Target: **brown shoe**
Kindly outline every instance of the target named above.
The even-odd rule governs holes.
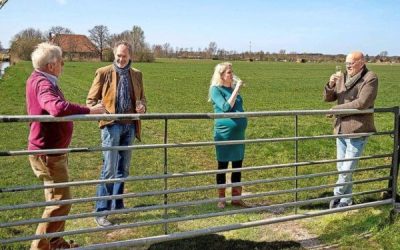
[[[221,198],[225,198],[225,190],[227,189],[223,188],[219,188],[221,189],[218,189],[218,197]],[[226,201],[220,201],[217,203],[217,207],[221,209],[224,209],[226,204]]]
[[[50,242],[50,248],[51,250],[62,249],[76,248],[80,246],[79,245],[75,243],[71,240],[67,242],[65,239],[61,238],[53,238]]]
[[[235,206],[246,208],[250,208],[251,206],[247,204],[242,200],[240,199],[236,199],[238,200],[232,200],[231,203],[234,207]],[[241,196],[242,192],[242,187],[232,187],[232,197],[236,197]]]
[[[250,208],[251,206],[246,203],[242,200],[234,200],[230,203],[234,206],[242,207],[245,208]]]

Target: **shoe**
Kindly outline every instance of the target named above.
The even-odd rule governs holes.
[[[231,203],[231,205],[244,208],[251,208],[252,206],[246,203],[242,200],[232,200]]]
[[[107,217],[108,216],[101,216],[99,217],[95,217],[94,219],[98,226],[101,227],[108,227],[113,225],[113,223],[108,220]]]
[[[67,241],[65,239],[61,238],[53,238],[50,242],[50,250],[62,249],[66,249],[75,248],[79,247],[79,245],[75,243],[74,242],[73,240]]]
[[[339,208],[345,207],[349,206],[349,204],[344,202],[340,202],[337,206]]]
[[[383,200],[387,199],[391,199],[393,198],[393,194],[392,191],[383,191],[382,193],[381,191],[380,198]],[[396,193],[395,200],[397,202],[399,202],[400,200],[400,195]]]
[[[247,204],[242,200],[240,199],[236,199],[238,200],[233,200],[231,201],[231,205],[244,208],[250,208],[251,206]],[[242,196],[242,187],[238,186],[240,187],[232,187],[232,197]]]
[[[340,205],[340,200],[338,199],[333,199],[335,200],[331,200],[329,204],[329,209],[333,209],[337,207],[338,207],[339,203]]]
[[[219,201],[217,204],[217,207],[220,209],[224,209],[226,205],[226,202]]]
[[[382,192],[381,192],[380,196],[382,200],[389,199],[393,198],[392,197],[392,192],[390,191],[384,191]]]
[[[225,190],[227,189],[223,188],[219,188],[221,189],[218,189],[218,197],[221,198],[225,198]],[[220,201],[217,203],[217,207],[221,209],[224,209],[226,205],[226,201]]]

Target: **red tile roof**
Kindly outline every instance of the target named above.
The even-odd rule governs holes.
[[[56,34],[52,39],[52,43],[56,44],[62,48],[63,52],[80,52],[78,53],[87,52],[95,52],[96,48],[94,44],[84,35],[70,34]]]

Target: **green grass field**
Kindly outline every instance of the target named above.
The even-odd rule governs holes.
[[[329,109],[333,104],[322,102],[322,88],[335,69],[335,64],[313,64],[246,62],[233,62],[234,70],[247,84],[242,91],[245,111],[303,110]],[[211,105],[207,100],[209,82],[217,61],[205,60],[158,60],[154,63],[137,63],[132,65],[143,72],[149,113],[213,113]],[[385,207],[321,217],[305,223],[327,243],[338,243],[345,247],[358,246],[365,248],[355,236],[367,232],[372,232],[374,236],[370,240],[375,249],[400,245],[399,237],[392,237],[388,231],[400,229],[398,224],[387,226],[387,218],[390,207]],[[0,80],[0,115],[25,115],[25,82],[32,70],[30,62],[21,62],[8,69],[4,78]],[[66,62],[60,84],[66,97],[73,102],[84,103],[96,69],[105,63]],[[170,173],[216,169],[214,147],[209,147],[168,149],[168,165]],[[246,146],[245,167],[294,162],[294,142],[251,144]],[[213,120],[175,120],[168,123],[168,142],[212,141]],[[294,136],[294,117],[265,117],[261,118],[250,118],[246,134],[248,139]],[[41,184],[33,175],[26,156],[20,157],[0,157],[0,187]],[[400,65],[373,65],[367,66],[379,75],[379,89],[376,107],[390,107],[398,105]],[[70,236],[83,245],[163,234],[162,226],[155,226],[108,232]],[[98,179],[101,167],[101,153],[70,153],[70,181]],[[146,150],[133,151],[131,175],[147,175],[162,174],[164,170],[164,149]],[[171,224],[169,228],[170,233],[211,226],[249,221],[271,217],[269,213],[253,213],[242,215],[220,217],[210,220],[200,220]],[[333,139],[300,141],[298,161],[334,159],[336,147]],[[24,123],[0,123],[3,139],[0,143],[0,151],[26,149],[28,126]],[[100,146],[99,130],[96,122],[76,122],[71,147]],[[332,134],[332,121],[324,116],[299,116],[299,136]],[[265,242],[287,241],[283,236],[264,237],[269,234],[264,227],[259,227],[223,233],[227,240],[245,240],[258,243],[262,238]],[[164,143],[164,122],[147,120],[143,122],[143,144]],[[7,205],[43,201],[43,193],[39,191],[0,194],[1,205]],[[392,153],[393,139],[388,136],[370,137],[364,155]],[[212,185],[216,179],[213,175],[168,180],[169,189],[203,185]],[[292,176],[295,171],[291,169],[243,172],[243,181]],[[41,216],[42,208],[37,209],[0,212],[0,221],[5,222]],[[163,189],[164,184],[162,180],[131,182],[126,185],[126,192],[143,192]],[[114,220],[121,223],[161,218],[163,211],[156,211],[114,216]],[[246,186],[245,191],[253,193],[294,188],[293,181]],[[208,191],[183,193],[169,196],[169,202],[215,198],[215,190]],[[191,215],[217,211],[214,203],[202,206],[181,208],[169,211],[172,216]],[[34,234],[36,224],[11,228],[0,228],[0,238]],[[299,167],[299,175],[330,171],[335,171],[335,163]],[[376,124],[379,131],[390,131],[393,127],[393,117],[389,114],[376,114]],[[162,197],[126,199],[127,208],[139,205],[162,204]],[[298,181],[300,187],[335,183],[337,177],[333,176]],[[66,230],[94,227],[93,218],[68,221]],[[250,201],[256,203],[280,203],[292,201],[294,196],[286,194]],[[90,197],[95,195],[95,186],[85,186],[72,189],[74,197]],[[355,179],[373,178],[388,175],[388,171],[382,171],[355,173]],[[356,185],[353,192],[387,187],[385,182]],[[74,204],[71,214],[93,211],[93,203]],[[331,189],[298,194],[301,200],[325,196]],[[361,161],[360,167],[390,164],[391,158]],[[360,203],[370,199],[377,199],[377,195],[366,197],[355,197],[355,202]],[[301,211],[311,209],[325,209],[328,204],[318,204],[314,207],[301,208]],[[337,231],[341,222],[349,225],[342,234]],[[29,245],[28,241],[11,246],[20,249]],[[187,249],[183,243],[175,249]],[[289,209],[284,213],[291,214],[293,210]],[[363,225],[353,228],[354,223]],[[295,244],[286,247],[296,248]]]

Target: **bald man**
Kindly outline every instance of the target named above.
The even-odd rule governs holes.
[[[323,94],[324,101],[329,102],[337,101],[337,105],[333,106],[332,109],[370,109],[374,107],[374,102],[376,98],[378,89],[378,80],[377,75],[373,72],[368,70],[365,64],[364,55],[360,52],[352,52],[346,56],[346,72],[333,74],[325,86]],[[336,115],[334,125],[334,134],[345,134],[362,133],[375,132],[373,112],[369,114],[343,115]],[[349,158],[360,157],[366,144],[367,140],[366,136],[349,135],[349,136],[340,137],[336,139],[337,149],[337,159],[345,159]],[[337,182],[340,186],[334,187],[334,196],[352,194],[352,184],[348,183],[352,181],[352,173],[340,173]],[[352,196],[346,197],[338,197],[333,199],[330,203],[330,208],[345,207],[352,204]],[[351,161],[337,162],[337,167],[338,171],[344,171],[355,170],[358,164],[358,160],[349,160]]]

